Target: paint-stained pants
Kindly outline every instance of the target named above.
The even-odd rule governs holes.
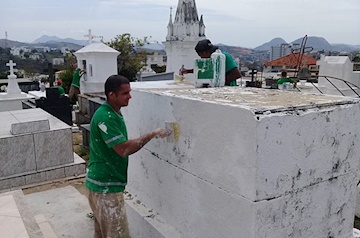
[[[78,95],[80,92],[79,88],[75,87],[76,86],[71,85],[69,91],[69,97],[70,101],[75,95],[76,100],[78,100]]]
[[[129,238],[129,234],[128,223],[125,210],[124,197],[123,193],[105,193],[105,194],[89,191],[89,195],[88,197],[90,206],[93,212],[94,218],[94,238]]]

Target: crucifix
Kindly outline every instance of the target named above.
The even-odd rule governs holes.
[[[84,35],[84,37],[88,37],[88,44],[90,45],[92,43],[92,39],[97,38],[102,38],[102,36],[96,36],[91,34],[91,28],[90,30],[89,28],[88,33],[87,35]]]
[[[9,60],[9,63],[6,63],[6,66],[10,67],[10,75],[14,75],[14,66],[16,66],[16,64],[15,62],[14,64],[12,60]]]

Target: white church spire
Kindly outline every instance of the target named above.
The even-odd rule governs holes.
[[[172,7],[170,7],[170,17],[168,25],[167,29],[168,27],[168,33],[167,35],[166,40],[170,40],[173,35],[173,30],[172,15]]]
[[[205,28],[203,23],[204,22],[200,23],[197,11],[195,0],[179,0],[176,12],[174,23],[170,27],[170,23],[169,21],[168,30],[167,41],[174,41],[181,40],[189,41],[198,40],[199,36],[204,37],[205,35]],[[170,20],[172,23],[172,14]]]
[[[168,26],[168,33],[166,39],[164,43],[167,56],[166,72],[175,72],[176,75],[182,66],[186,68],[192,68],[194,63],[194,59],[199,57],[194,49],[198,41],[205,39],[205,27],[202,15],[199,21],[195,0],[179,0],[177,7],[174,22],[172,16],[172,10],[170,13],[170,18]],[[190,80],[191,74],[186,76]]]

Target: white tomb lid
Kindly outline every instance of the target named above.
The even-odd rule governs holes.
[[[93,43],[91,44],[86,46],[82,48],[74,53],[75,55],[79,54],[88,53],[107,53],[120,54],[120,52],[110,47],[103,43]]]

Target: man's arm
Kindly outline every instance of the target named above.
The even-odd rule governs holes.
[[[163,138],[169,135],[169,132],[165,129],[159,128],[155,130],[143,135],[138,138],[129,140],[125,142],[116,145],[112,147],[115,151],[116,153],[122,157],[125,157],[130,155],[138,151],[139,150],[152,139],[158,136],[162,138]]]
[[[238,68],[236,67],[227,72],[225,77],[226,85],[230,85],[230,82],[234,81],[239,78],[241,78],[241,74]]]
[[[191,73],[195,72],[194,71],[193,69],[181,69],[179,72],[180,75]]]

